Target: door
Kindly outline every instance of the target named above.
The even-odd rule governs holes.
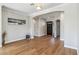
[[[52,26],[53,22],[52,21],[48,21],[50,22],[47,22],[47,35],[52,35],[52,34],[53,28],[52,30],[53,27]]]

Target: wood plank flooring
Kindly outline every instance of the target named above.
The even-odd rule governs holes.
[[[63,43],[63,42],[58,39],[53,40],[51,36],[45,36],[41,37],[35,37],[34,39],[30,40],[24,39],[26,40],[22,40],[15,42],[7,44],[2,48],[0,48],[0,55],[76,55],[77,54],[76,50],[67,48],[64,48]]]

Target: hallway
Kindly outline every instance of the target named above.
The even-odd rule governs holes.
[[[41,37],[35,37],[34,39],[30,40],[25,40],[27,39],[22,40],[7,44],[2,48],[0,48],[0,54],[3,55],[76,55],[77,54],[76,50],[71,49],[67,48],[64,48],[63,46],[63,42],[58,39],[55,39],[55,42],[53,39],[51,40],[50,41],[51,37],[49,36],[45,36]]]

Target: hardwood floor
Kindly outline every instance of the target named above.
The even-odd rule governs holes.
[[[27,39],[19,41],[7,44],[2,48],[0,48],[0,54],[3,55],[76,55],[77,54],[76,50],[67,48],[64,48],[63,43],[63,42],[58,39],[54,40],[53,41],[52,37],[48,36],[43,36],[45,37],[37,37],[31,40],[25,40]]]

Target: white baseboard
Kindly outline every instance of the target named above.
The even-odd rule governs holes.
[[[77,51],[77,48],[75,47],[70,46],[66,45],[63,46],[67,48],[76,49]]]
[[[0,46],[1,47],[2,47],[1,43]]]
[[[68,46],[69,45],[64,45],[64,47],[73,49],[77,50],[77,55],[79,55],[79,52],[76,47]]]
[[[6,43],[9,43],[17,41],[24,39],[26,38],[22,38],[18,39],[9,41],[4,42]]]
[[[62,41],[64,41],[64,39],[59,39]]]
[[[44,34],[40,35],[34,35],[38,37],[45,36],[47,34]]]

